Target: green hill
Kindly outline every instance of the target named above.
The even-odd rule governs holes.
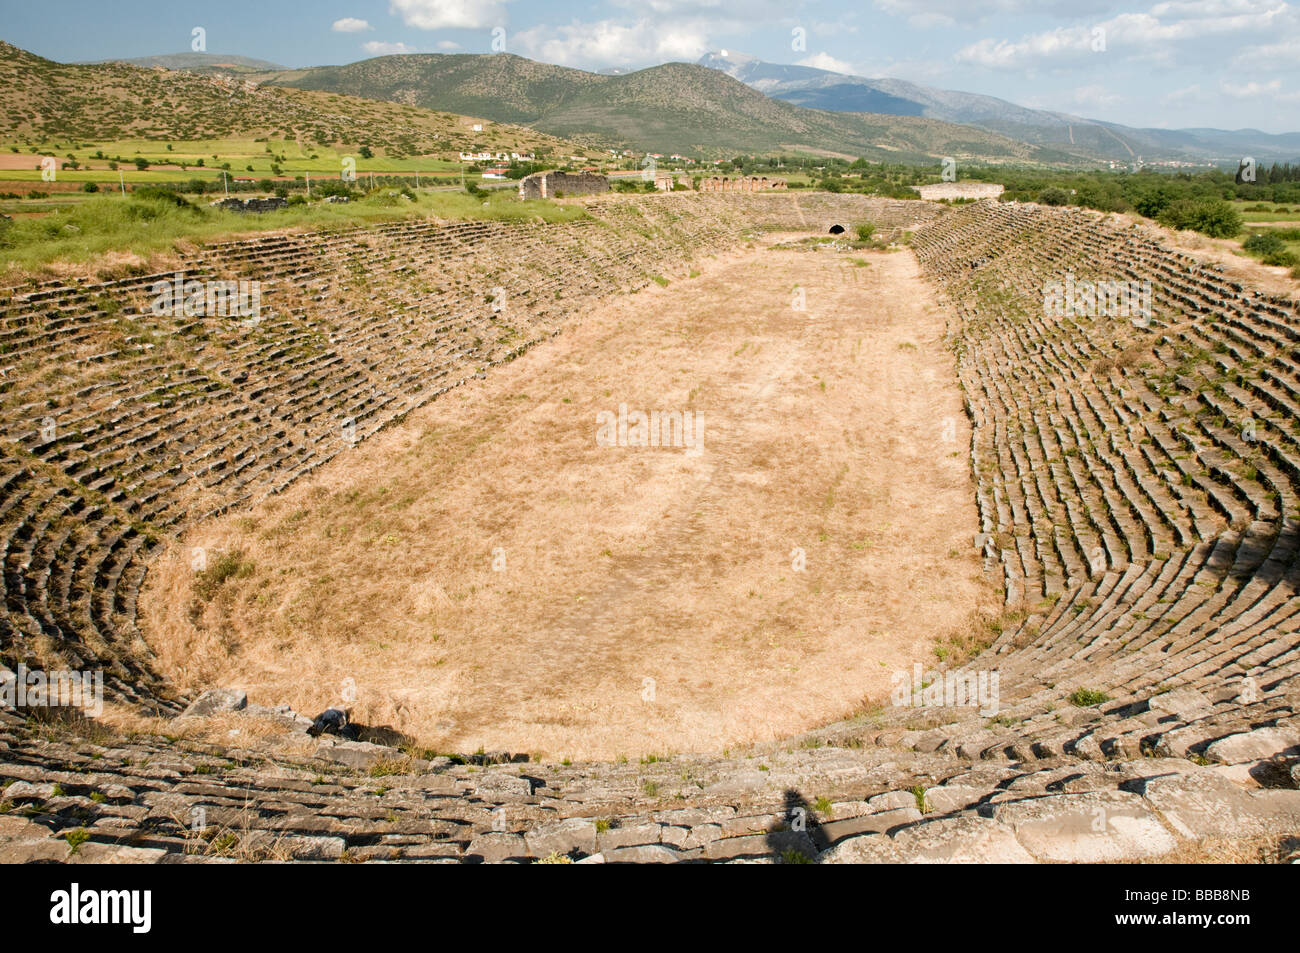
[[[304,147],[362,143],[391,155],[439,155],[453,158],[458,151],[539,151],[568,155],[575,146],[528,128],[423,108],[419,105],[338,93],[259,85],[246,75],[227,77],[110,62],[93,64],[59,64],[0,41],[0,141],[37,144],[54,141],[288,139]]]
[[[263,60],[240,56],[200,52],[184,52],[175,54],[122,59],[118,58],[94,61],[93,64],[119,62],[148,68],[159,67],[174,70],[187,70],[195,72],[217,72],[236,73],[282,71],[287,67]]]
[[[598,74],[536,62],[509,54],[416,54],[375,58],[347,65],[263,74],[259,77],[270,84],[320,91],[347,91],[359,96],[486,116],[498,121],[525,124],[546,133],[576,140],[643,151],[680,152],[708,156],[799,150],[908,161],[929,161],[945,155],[969,159],[1050,163],[1081,161],[1076,154],[1024,143],[987,130],[916,117],[822,111],[775,100],[718,71],[694,64],[672,63],[621,75]]]

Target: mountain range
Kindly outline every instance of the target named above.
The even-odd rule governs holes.
[[[591,72],[531,60],[511,54],[407,54],[376,57],[345,65],[288,69],[235,56],[191,53],[147,58],[133,62],[194,72],[229,73],[263,84],[363,97],[521,125],[588,145],[712,157],[744,153],[796,151],[894,161],[925,162],[949,155],[965,160],[1063,165],[1147,162],[1227,163],[1249,154],[1262,161],[1300,161],[1300,132],[1276,135],[1253,130],[1135,128],[1058,112],[1028,108],[991,96],[935,88],[895,78],[868,78],[797,65],[775,64],[733,51],[707,54],[694,64],[670,63],[645,69]]]
[[[1246,154],[1261,159],[1291,161],[1300,155],[1300,132],[1275,135],[1251,129],[1236,130],[1135,128],[1063,113],[1029,108],[990,96],[935,88],[895,78],[868,78],[804,66],[769,63],[740,52],[705,53],[698,64],[716,69],[769,96],[802,106],[837,112],[871,112],[902,116],[916,116],[975,126],[1025,142],[1129,163],[1140,157],[1146,160],[1230,161]]]
[[[380,57],[346,65],[277,72],[258,77],[264,83],[321,91],[342,92],[527,125],[549,134],[599,145],[710,157],[779,151],[798,151],[896,161],[927,162],[944,155],[997,162],[1059,163],[1082,160],[1081,152],[1019,141],[997,132],[922,116],[857,113],[810,108],[768,96],[721,71],[697,64],[671,63],[625,73],[594,73],[503,54],[408,54]]]

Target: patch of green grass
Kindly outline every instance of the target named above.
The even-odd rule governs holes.
[[[925,789],[919,783],[910,789],[910,792],[914,797],[918,811],[922,814],[927,814],[931,812],[932,808],[928,805],[925,794]]]
[[[415,200],[392,205],[383,188],[373,195],[348,203],[307,202],[259,215],[235,213],[207,206],[203,199],[174,201],[154,193],[97,196],[46,215],[0,223],[0,265],[28,270],[54,261],[83,262],[109,252],[132,252],[139,254],[172,249],[178,240],[204,241],[241,234],[295,228],[334,229],[397,219],[497,220],[516,221],[542,219],[549,222],[568,221],[586,217],[580,206],[561,206],[548,201],[521,201],[515,195],[494,193],[482,201],[462,192],[417,193]]]
[[[1094,690],[1081,688],[1075,690],[1069,697],[1069,701],[1077,707],[1090,707],[1099,705],[1111,699],[1105,692]]]
[[[64,832],[64,837],[69,846],[69,854],[74,855],[79,852],[80,847],[90,839],[90,834],[86,829],[78,827]]]
[[[223,585],[231,579],[246,578],[255,571],[255,564],[245,559],[242,551],[238,550],[220,555],[211,565],[196,573],[195,594],[204,601],[211,601]]]
[[[804,853],[795,849],[788,849],[781,852],[781,863],[786,864],[798,865],[801,864],[812,864],[811,859]]]
[[[574,864],[573,860],[566,855],[559,854],[556,850],[548,855],[535,861],[534,864]]]

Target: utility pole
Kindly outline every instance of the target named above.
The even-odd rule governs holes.
[[[124,179],[122,171],[119,168],[119,181],[122,194],[125,196],[126,194],[124,183]]]
[[[228,199],[229,195],[228,182],[228,177],[227,173],[223,169],[223,186],[225,191],[225,195]]]
[[[305,172],[306,180],[306,187],[307,195],[309,198],[311,194],[310,181],[310,172]]]

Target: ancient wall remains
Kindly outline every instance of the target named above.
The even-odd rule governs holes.
[[[970,182],[945,182],[943,183],[912,187],[926,200],[996,198],[1005,190],[1002,184]]]
[[[532,174],[521,180],[519,190],[520,199],[541,199],[554,198],[558,195],[570,196],[599,194],[610,191],[609,181],[606,176],[589,172],[567,173],[553,170]]]
[[[760,176],[739,177],[735,179],[719,176],[713,176],[702,179],[699,186],[699,191],[706,192],[748,192],[767,191],[777,189],[784,189],[788,186],[785,180]]]

